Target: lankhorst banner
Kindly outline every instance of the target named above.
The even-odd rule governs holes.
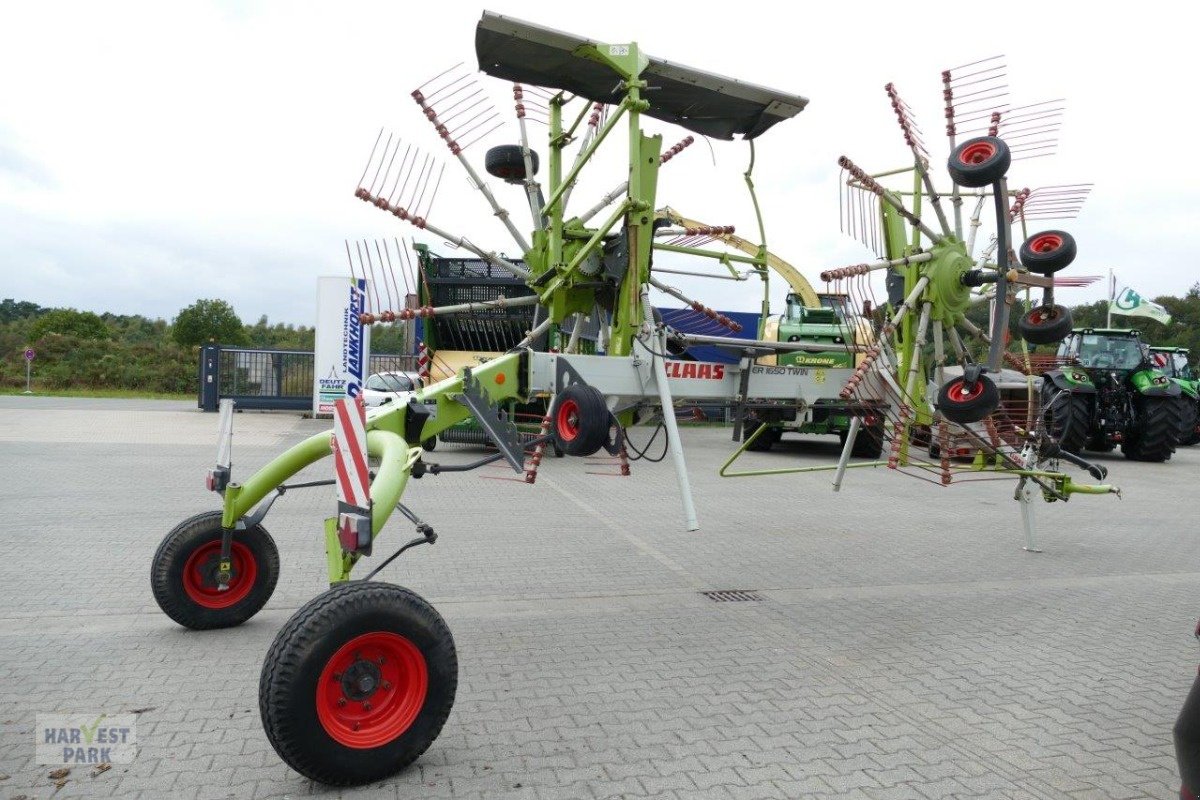
[[[313,414],[331,415],[334,411],[334,404],[338,399],[358,396],[366,379],[369,360],[369,340],[370,328],[359,323],[359,315],[365,311],[366,280],[343,277],[319,277],[318,281],[313,398]]]

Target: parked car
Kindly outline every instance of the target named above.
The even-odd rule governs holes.
[[[406,403],[413,392],[423,387],[418,373],[394,371],[375,373],[369,376],[364,385],[362,395],[367,406],[375,407],[390,403]]]

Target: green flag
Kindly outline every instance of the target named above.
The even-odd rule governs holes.
[[[1142,316],[1149,317],[1163,324],[1168,324],[1171,320],[1171,314],[1162,306],[1146,299],[1130,288],[1126,287],[1119,292],[1114,300],[1110,301],[1110,313],[1129,316]]]

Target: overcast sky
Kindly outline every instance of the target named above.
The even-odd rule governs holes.
[[[316,275],[346,273],[343,238],[412,236],[414,229],[353,198],[352,191],[381,124],[439,156],[449,156],[408,95],[414,86],[459,61],[474,69],[473,29],[484,6],[467,3],[9,3],[0,39],[0,296],[56,306],[169,318],[199,297],[227,298],[242,318],[313,324]],[[815,281],[820,269],[869,259],[870,252],[839,233],[836,160],[843,152],[871,172],[904,166],[906,153],[882,87],[891,80],[915,109],[938,165],[947,155],[941,124],[941,69],[1005,53],[1013,105],[1064,97],[1068,105],[1057,157],[1017,162],[1009,173],[1012,186],[1095,182],[1079,219],[1061,223],[1078,239],[1080,254],[1071,274],[1116,273],[1143,295],[1180,294],[1199,279],[1200,230],[1194,57],[1200,7],[1196,2],[1125,5],[1120,15],[1097,5],[1082,19],[1073,4],[1031,3],[686,3],[575,3],[498,0],[486,8],[603,41],[637,41],[652,55],[806,96],[810,107],[760,138],[756,171],[771,248]],[[658,202],[756,239],[752,213],[739,177],[748,156],[744,142],[701,142],[663,169]],[[466,183],[457,164],[450,163],[430,220],[487,246],[514,251],[510,238]],[[760,286],[702,281],[678,283],[701,299],[727,310],[757,310]],[[581,210],[623,179],[620,153],[613,153],[577,188],[573,202]],[[505,118],[512,119],[510,86],[480,75]],[[510,125],[467,153],[480,168],[486,146],[517,140]],[[522,224],[520,193],[497,182],[494,191]],[[1104,287],[1062,291],[1069,304],[1100,298]],[[649,121],[671,143],[685,132]],[[534,126],[535,149],[543,150],[544,129]],[[436,249],[450,252],[438,239],[417,234]]]

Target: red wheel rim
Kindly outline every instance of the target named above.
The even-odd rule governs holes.
[[[374,632],[357,636],[338,649],[326,664],[319,678],[316,691],[316,706],[319,721],[329,735],[340,744],[354,749],[366,749],[384,746],[409,730],[423,706],[428,692],[428,672],[424,656],[410,640],[396,633]]]
[[[1035,326],[1041,325],[1056,318],[1058,313],[1053,309],[1038,308],[1031,311],[1028,318],[1030,323]]]
[[[982,141],[970,144],[962,149],[959,156],[961,161],[965,164],[976,165],[984,163],[995,156],[997,152],[997,148],[990,142]]]
[[[1063,244],[1063,240],[1061,236],[1057,234],[1040,234],[1033,239],[1030,243],[1029,248],[1032,252],[1039,253],[1050,253],[1060,248]]]
[[[961,403],[969,401],[981,395],[983,391],[983,387],[982,380],[977,381],[973,390],[966,385],[965,381],[959,380],[951,384],[947,390],[947,398],[953,402]]]
[[[192,601],[205,608],[220,609],[230,607],[248,596],[254,585],[257,574],[257,564],[253,553],[244,543],[233,541],[231,551],[231,577],[228,583],[228,590],[219,591],[216,576],[219,566],[221,543],[219,538],[201,545],[193,552],[185,564],[183,572],[183,585],[186,593]]]
[[[559,406],[556,419],[556,427],[560,438],[566,441],[574,440],[579,434],[579,406],[573,399],[564,399]]]

